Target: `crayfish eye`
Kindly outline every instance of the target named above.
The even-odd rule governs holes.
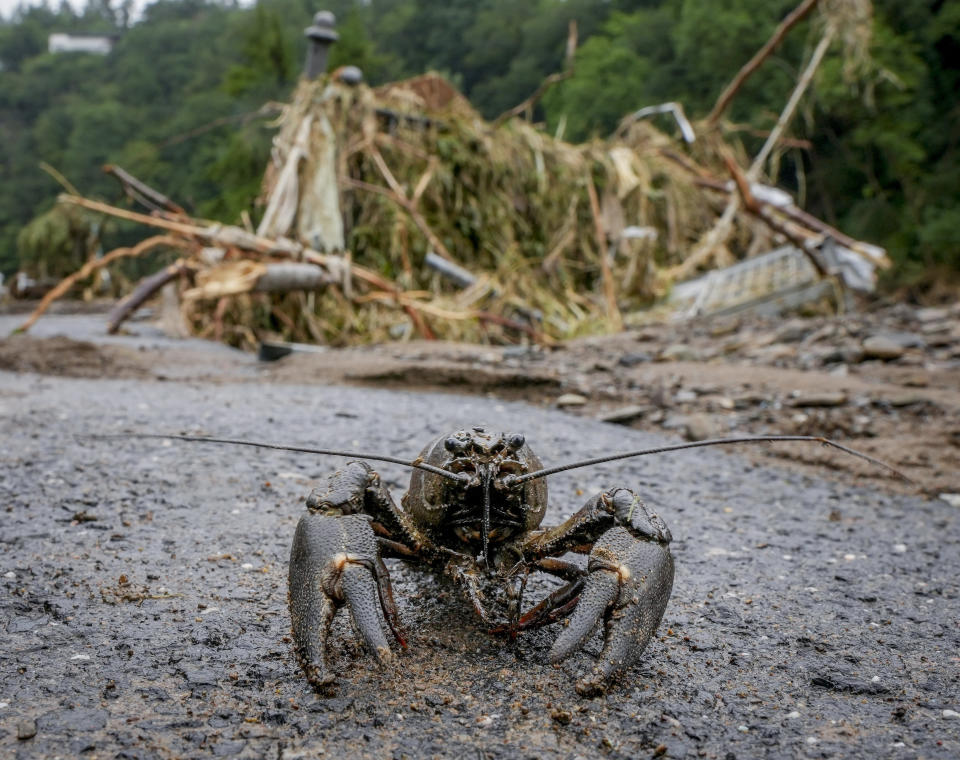
[[[465,449],[465,443],[456,437],[448,437],[444,442],[444,447],[450,452],[456,454],[462,453]]]
[[[524,435],[515,433],[510,435],[507,440],[507,445],[511,450],[516,451],[523,447],[525,440]]]

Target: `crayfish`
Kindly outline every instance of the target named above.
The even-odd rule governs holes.
[[[659,625],[672,590],[675,568],[669,548],[672,536],[664,521],[629,488],[613,487],[591,496],[582,508],[557,527],[540,527],[548,505],[545,477],[558,472],[619,459],[719,444],[791,441],[816,441],[902,474],[879,460],[824,438],[809,436],[756,436],[710,440],[618,453],[545,469],[521,433],[495,433],[476,427],[442,436],[426,446],[414,461],[380,455],[189,435],[134,434],[125,436],[236,444],[353,458],[309,495],[293,539],[289,567],[289,604],[295,653],[310,683],[319,691],[327,690],[337,680],[327,661],[328,639],[337,609],[347,606],[358,634],[381,664],[394,658],[385,627],[402,648],[406,645],[384,558],[396,558],[443,574],[459,586],[490,632],[511,634],[566,620],[546,659],[558,663],[577,651],[602,620],[604,624],[603,648],[596,665],[575,684],[580,695],[602,694],[613,678],[639,659]],[[398,506],[376,471],[364,460],[387,461],[413,468],[410,486]],[[523,595],[529,574],[540,571],[557,577],[565,583],[524,612]],[[563,558],[570,553],[587,555],[586,567]]]

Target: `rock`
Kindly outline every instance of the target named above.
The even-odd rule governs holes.
[[[690,390],[682,389],[674,395],[674,401],[678,403],[690,403],[697,400],[697,393]]]
[[[892,407],[904,407],[930,403],[930,399],[921,394],[909,392],[897,393],[888,395],[884,400]]]
[[[649,405],[631,405],[618,408],[602,414],[598,416],[598,419],[605,422],[623,424],[644,416],[654,408]]]
[[[715,320],[709,328],[709,332],[712,337],[720,337],[734,333],[739,329],[741,324],[739,319]]]
[[[938,496],[939,498],[947,503],[951,506],[956,508],[960,508],[960,493],[940,493]]]
[[[771,344],[773,345],[763,346],[756,349],[752,349],[747,352],[747,356],[752,357],[761,362],[768,363],[774,363],[785,359],[789,359],[796,356],[796,348],[794,347],[782,344]]]
[[[944,308],[921,308],[916,311],[914,317],[921,323],[937,322],[947,319],[950,315],[948,310]]]
[[[864,360],[865,354],[862,348],[858,345],[845,345],[829,349],[820,354],[819,359],[823,364],[833,364],[838,363],[855,364]]]
[[[687,417],[684,425],[686,438],[691,441],[698,441],[720,436],[723,432],[723,427],[719,419],[709,414],[694,414]]]
[[[585,405],[588,401],[587,397],[574,393],[566,393],[557,398],[555,402],[556,406],[563,408],[566,407],[576,407]]]
[[[756,405],[765,404],[771,400],[771,395],[766,393],[756,392],[748,392],[732,398],[736,409],[746,409]]]
[[[885,335],[876,335],[863,340],[862,346],[864,359],[880,359],[886,361],[898,359],[904,354],[905,348],[900,342],[896,341]]]
[[[841,670],[828,671],[815,676],[811,679],[811,685],[838,692],[844,692],[854,694],[873,695],[889,693],[890,689],[878,680],[867,680],[859,678]]]
[[[707,410],[713,410],[720,409],[729,411],[735,409],[735,403],[730,397],[719,395],[708,395],[700,398],[700,400]]]
[[[778,343],[789,343],[802,341],[810,332],[812,323],[808,320],[791,320],[774,333],[774,341]]]
[[[631,367],[652,361],[653,357],[649,353],[641,352],[632,352],[621,355],[618,360],[618,364],[624,367]]]
[[[668,345],[658,356],[658,360],[663,361],[698,361],[701,357],[701,353],[694,348],[686,344],[678,344]]]
[[[33,738],[37,733],[37,725],[35,719],[23,719],[17,722],[17,736],[18,740],[27,740]]]
[[[791,406],[796,407],[834,407],[844,405],[847,401],[847,394],[841,391],[825,391],[823,392],[798,392],[786,402]]]

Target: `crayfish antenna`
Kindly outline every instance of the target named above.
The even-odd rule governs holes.
[[[603,456],[543,469],[519,476],[514,476],[504,479],[505,485],[515,487],[529,481],[565,471],[617,460],[687,449],[719,445],[726,445],[746,443],[770,443],[798,441],[816,442],[828,447],[834,448],[887,470],[898,477],[914,485],[919,485],[902,472],[891,465],[870,455],[823,437],[796,435],[781,435],[777,436],[750,436],[707,440],[670,445]]]
[[[423,470],[459,482],[470,478],[462,473],[455,473],[430,465],[418,460],[410,461],[386,455],[286,445],[273,443],[192,435],[136,433],[117,433],[115,434],[92,434],[76,435],[80,439],[110,440],[117,439],[170,439],[191,442],[239,445],[277,450],[324,455],[346,457],[361,460],[383,461],[404,466]]]

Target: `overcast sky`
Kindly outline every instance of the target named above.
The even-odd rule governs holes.
[[[0,0],[0,13],[5,19],[9,19],[15,9],[21,5],[36,6],[45,5],[41,0]],[[140,8],[149,4],[152,0],[134,0],[134,6],[136,10],[134,16],[135,18]],[[68,0],[69,4],[76,8],[81,8],[86,5],[86,0]],[[47,4],[54,8],[59,7],[61,0],[50,0]]]

